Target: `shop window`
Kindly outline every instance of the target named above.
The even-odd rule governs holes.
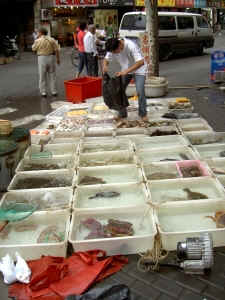
[[[159,29],[162,30],[175,30],[176,28],[175,18],[172,16],[160,16],[159,19]]]
[[[193,17],[183,17],[179,16],[177,17],[178,25],[178,29],[192,29],[194,28],[194,24]]]
[[[197,17],[197,23],[198,27],[203,28],[208,28],[209,27],[207,21],[202,17]]]

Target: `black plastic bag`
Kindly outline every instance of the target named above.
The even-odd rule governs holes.
[[[105,104],[110,108],[108,109],[113,109],[119,111],[123,108],[129,106],[129,102],[125,92],[125,90],[123,86],[122,77],[120,76],[111,78],[106,72],[103,76],[103,96]]]
[[[124,284],[121,284],[117,285],[109,285],[103,288],[95,288],[82,295],[72,295],[67,297],[66,300],[131,300],[129,288],[125,285]]]

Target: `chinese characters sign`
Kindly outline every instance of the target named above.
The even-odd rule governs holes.
[[[99,0],[99,6],[133,6],[134,2],[133,4],[133,0]]]
[[[98,0],[55,0],[55,5],[58,6],[64,6],[62,5],[67,6],[67,5],[70,6],[98,6]]]
[[[147,74],[150,74],[151,67],[149,53],[149,42],[148,33],[146,32],[142,33],[139,34],[139,35],[141,51],[144,57],[145,61],[147,65]]]

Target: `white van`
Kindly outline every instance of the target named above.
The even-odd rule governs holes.
[[[198,14],[178,12],[158,12],[159,22],[159,56],[160,60],[166,60],[172,53],[183,53],[188,51],[193,52],[200,56],[203,52],[204,48],[209,48],[214,46],[214,39],[213,32],[206,20],[202,15]],[[146,31],[146,12],[130,12],[124,14],[120,23],[119,34],[121,38],[129,38],[138,42],[139,33]]]

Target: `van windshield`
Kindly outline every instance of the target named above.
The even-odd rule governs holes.
[[[145,30],[146,28],[146,16],[142,14],[133,14],[129,15],[125,15],[122,21],[122,23],[120,29],[125,30]]]

